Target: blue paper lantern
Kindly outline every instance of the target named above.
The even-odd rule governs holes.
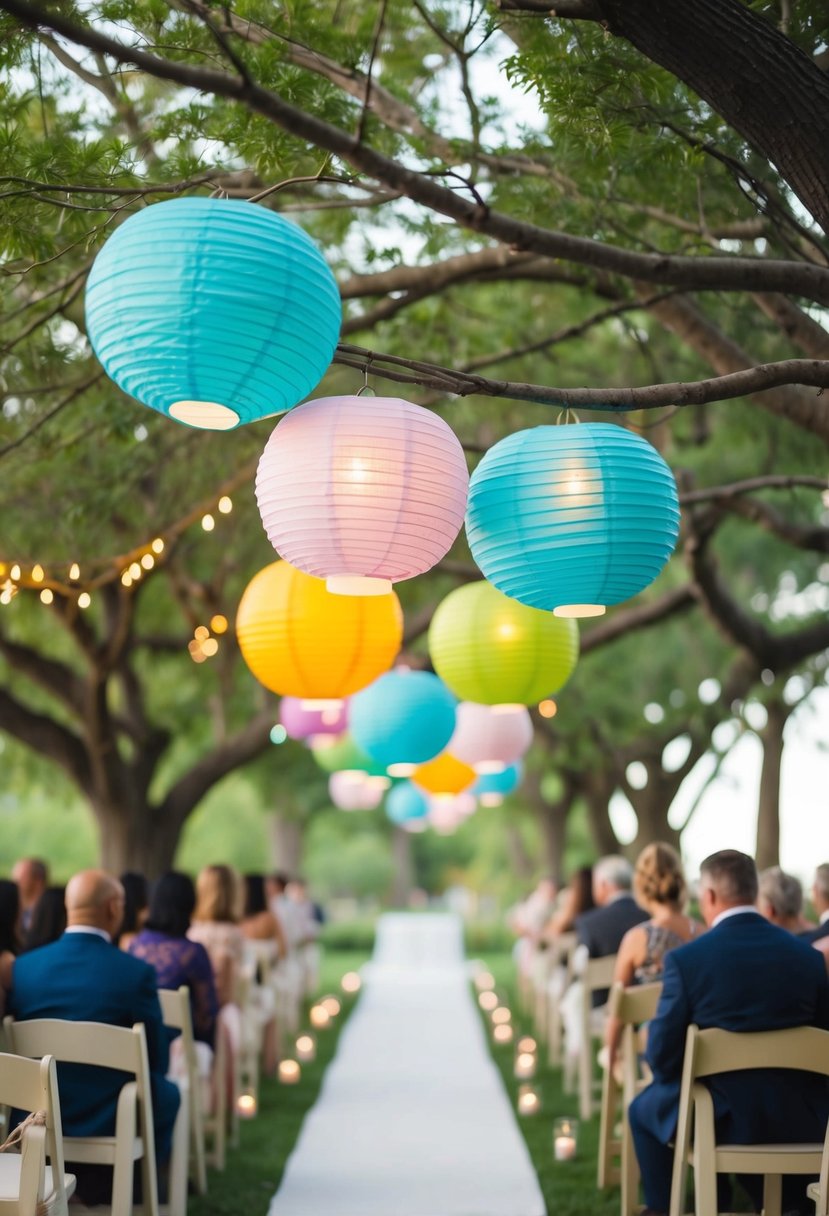
[[[518,787],[523,777],[523,766],[519,761],[496,773],[488,773],[480,775],[472,788],[470,792],[479,799],[482,806],[490,806],[499,805],[505,797],[514,792]]]
[[[390,821],[398,825],[414,820],[423,819],[428,815],[430,809],[428,799],[418,788],[408,781],[403,781],[393,787],[389,792],[386,799],[386,814]]]
[[[537,609],[553,610],[556,616],[597,616],[608,606],[632,597],[654,580],[674,550],[679,530],[679,506],[675,480],[669,467],[651,443],[615,424],[546,425],[514,433],[489,449],[471,478],[466,525],[471,552],[486,578],[507,595]]]
[[[353,695],[349,702],[349,728],[355,743],[375,761],[385,766],[392,776],[408,776],[419,765],[432,759],[444,750],[455,729],[456,719],[456,699],[439,677],[431,673],[416,671],[392,671],[381,676],[365,689]]]
[[[137,211],[112,234],[95,259],[86,288],[86,328],[92,346],[106,372],[125,392],[152,408],[190,426],[223,430],[292,408],[315,388],[331,363],[341,325],[341,303],[336,281],[318,249],[302,229],[268,209],[243,201],[195,197],[169,200]]]

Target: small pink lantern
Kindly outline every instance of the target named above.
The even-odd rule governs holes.
[[[467,792],[463,792],[459,794],[441,794],[430,796],[428,822],[438,833],[451,834],[477,809],[477,801],[474,796]]]
[[[256,478],[256,496],[265,530],[274,548],[296,568],[326,580],[329,592],[350,595],[386,594],[395,583],[427,571],[443,557],[453,543],[463,522],[468,488],[468,473],[463,449],[449,426],[437,414],[403,399],[383,397],[343,396],[316,399],[288,412],[274,430],[260,460]]]
[[[329,795],[334,805],[339,809],[345,811],[368,811],[376,809],[380,804],[390,783],[387,778],[371,776],[365,773],[354,770],[342,770],[332,774],[329,779]]]
[[[340,735],[347,727],[347,701],[334,702],[321,709],[306,709],[301,698],[290,696],[283,696],[280,703],[280,721],[290,738],[297,740],[304,740],[328,735],[333,736]]]
[[[463,701],[456,707],[456,727],[455,732],[446,749],[458,759],[471,766],[480,774],[501,772],[522,757],[530,747],[533,737],[532,721],[527,708],[519,705],[486,705]]]

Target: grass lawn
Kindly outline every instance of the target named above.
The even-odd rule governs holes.
[[[277,1187],[307,1111],[316,1100],[325,1070],[334,1054],[338,1037],[357,1000],[342,995],[339,981],[346,972],[359,969],[369,956],[367,951],[337,951],[325,950],[322,957],[320,993],[336,993],[343,1002],[343,1010],[330,1029],[317,1033],[317,1058],[312,1064],[303,1064],[301,1082],[294,1086],[285,1086],[265,1077],[261,1080],[259,1117],[241,1123],[239,1148],[229,1148],[225,1172],[208,1171],[208,1194],[202,1197],[191,1195],[188,1205],[188,1216],[265,1216],[271,1198]]]

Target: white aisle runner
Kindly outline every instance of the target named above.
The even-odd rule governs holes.
[[[374,955],[358,1005],[343,1032],[319,1098],[308,1115],[278,1191],[271,1203],[269,1216],[543,1216],[546,1210],[533,1168],[500,1077],[490,1057],[468,983],[460,920],[449,915],[386,915],[380,920]]]

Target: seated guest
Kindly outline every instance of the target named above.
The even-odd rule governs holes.
[[[147,962],[155,969],[158,988],[176,989],[182,985],[188,985],[195,1040],[213,1046],[218,1003],[211,962],[203,945],[188,939],[187,934],[196,902],[195,887],[188,875],[176,872],[167,872],[155,884],[145,925],[134,937],[128,949],[130,954]]]
[[[264,876],[260,874],[245,874],[244,879],[244,913],[239,925],[243,935],[250,940],[273,941],[277,948],[279,957],[284,958],[288,951],[287,940],[279,918],[269,906],[266,894]]]
[[[578,917],[595,907],[592,889],[592,866],[582,866],[573,873],[567,886],[562,892],[555,909],[542,931],[541,936],[542,942],[549,942],[559,935],[573,930]]]
[[[28,951],[58,940],[66,928],[65,887],[60,886],[50,886],[45,889],[35,906],[28,932],[25,936],[23,950]]]
[[[557,891],[555,882],[550,877],[542,877],[533,891],[521,902],[510,909],[507,914],[507,923],[510,930],[516,935],[517,939],[513,952],[520,974],[524,977],[529,977],[532,971],[535,954],[544,928],[554,911]]]
[[[26,858],[16,861],[12,871],[12,880],[18,885],[20,900],[20,916],[21,936],[25,936],[30,926],[35,906],[48,883],[48,868],[45,862],[38,858]]]
[[[623,856],[610,855],[598,860],[593,869],[593,897],[596,906],[576,919],[575,926],[579,945],[586,947],[589,958],[605,957],[616,953],[626,932],[634,926],[648,919],[648,913],[638,906],[631,893],[633,872],[630,864]],[[606,991],[594,993],[594,1006],[606,1004],[608,995]]]
[[[817,867],[811,894],[814,907],[818,917],[818,927],[801,934],[804,940],[814,943],[829,936],[829,862],[821,864]]]
[[[129,871],[121,874],[120,881],[125,893],[125,906],[123,919],[117,942],[118,947],[123,950],[129,950],[130,945],[146,921],[149,910],[149,883],[142,873]]]
[[[3,1012],[6,993],[11,985],[12,970],[15,956],[18,952],[19,908],[19,889],[14,881],[0,879],[0,1017]]]
[[[662,978],[665,955],[693,938],[702,927],[683,912],[686,899],[686,885],[680,857],[670,845],[656,842],[645,847],[637,859],[634,870],[633,889],[637,904],[649,914],[650,919],[628,930],[619,946],[613,982],[621,982],[625,987],[657,981]],[[612,1065],[621,1032],[621,1022],[608,1018],[605,1030],[605,1042],[608,1047],[609,1060]]]
[[[179,1089],[165,1077],[168,1066],[168,1035],[163,1024],[154,970],[145,963],[116,949],[111,942],[120,925],[124,898],[120,882],[102,870],[87,870],[73,876],[66,888],[67,929],[59,940],[23,955],[15,961],[9,1007],[16,1020],[52,1018],[75,1021],[96,1021],[127,1028],[143,1022],[146,1032],[157,1155],[160,1165],[169,1158],[173,1126],[179,1105]],[[114,1133],[118,1095],[124,1083],[124,1075],[108,1068],[90,1068],[82,1065],[57,1064],[63,1131],[68,1136],[106,1136]]]
[[[244,938],[238,923],[240,918],[241,888],[238,874],[228,865],[211,865],[202,869],[196,880],[196,905],[188,936],[193,941],[200,942],[205,948],[212,964],[219,1004],[223,1006],[234,1002],[237,984],[244,959]]]
[[[667,954],[664,965],[663,992],[656,1015],[650,1024],[646,1057],[653,1073],[653,1082],[630,1104],[629,1119],[643,1180],[647,1215],[669,1211],[673,1150],[670,1145],[676,1131],[686,1032],[689,1024],[741,1032],[784,1029],[808,1024],[829,1030],[829,982],[822,962],[811,947],[765,920],[756,910],[757,874],[752,858],[728,849],[706,858],[701,867],[700,908],[709,932]],[[733,1144],[823,1141],[829,1114],[829,1095],[824,1077],[762,1069],[724,1074],[706,1080],[712,1093],[718,1138]],[[794,1214],[807,1211],[804,1180],[784,1179],[783,1208]],[[759,1177],[744,1181],[760,1211],[762,1182]]]
[[[759,876],[758,910],[770,922],[794,934],[806,933],[815,926],[804,919],[802,914],[803,900],[803,892],[801,883],[797,878],[784,872],[778,865],[762,871]]]

